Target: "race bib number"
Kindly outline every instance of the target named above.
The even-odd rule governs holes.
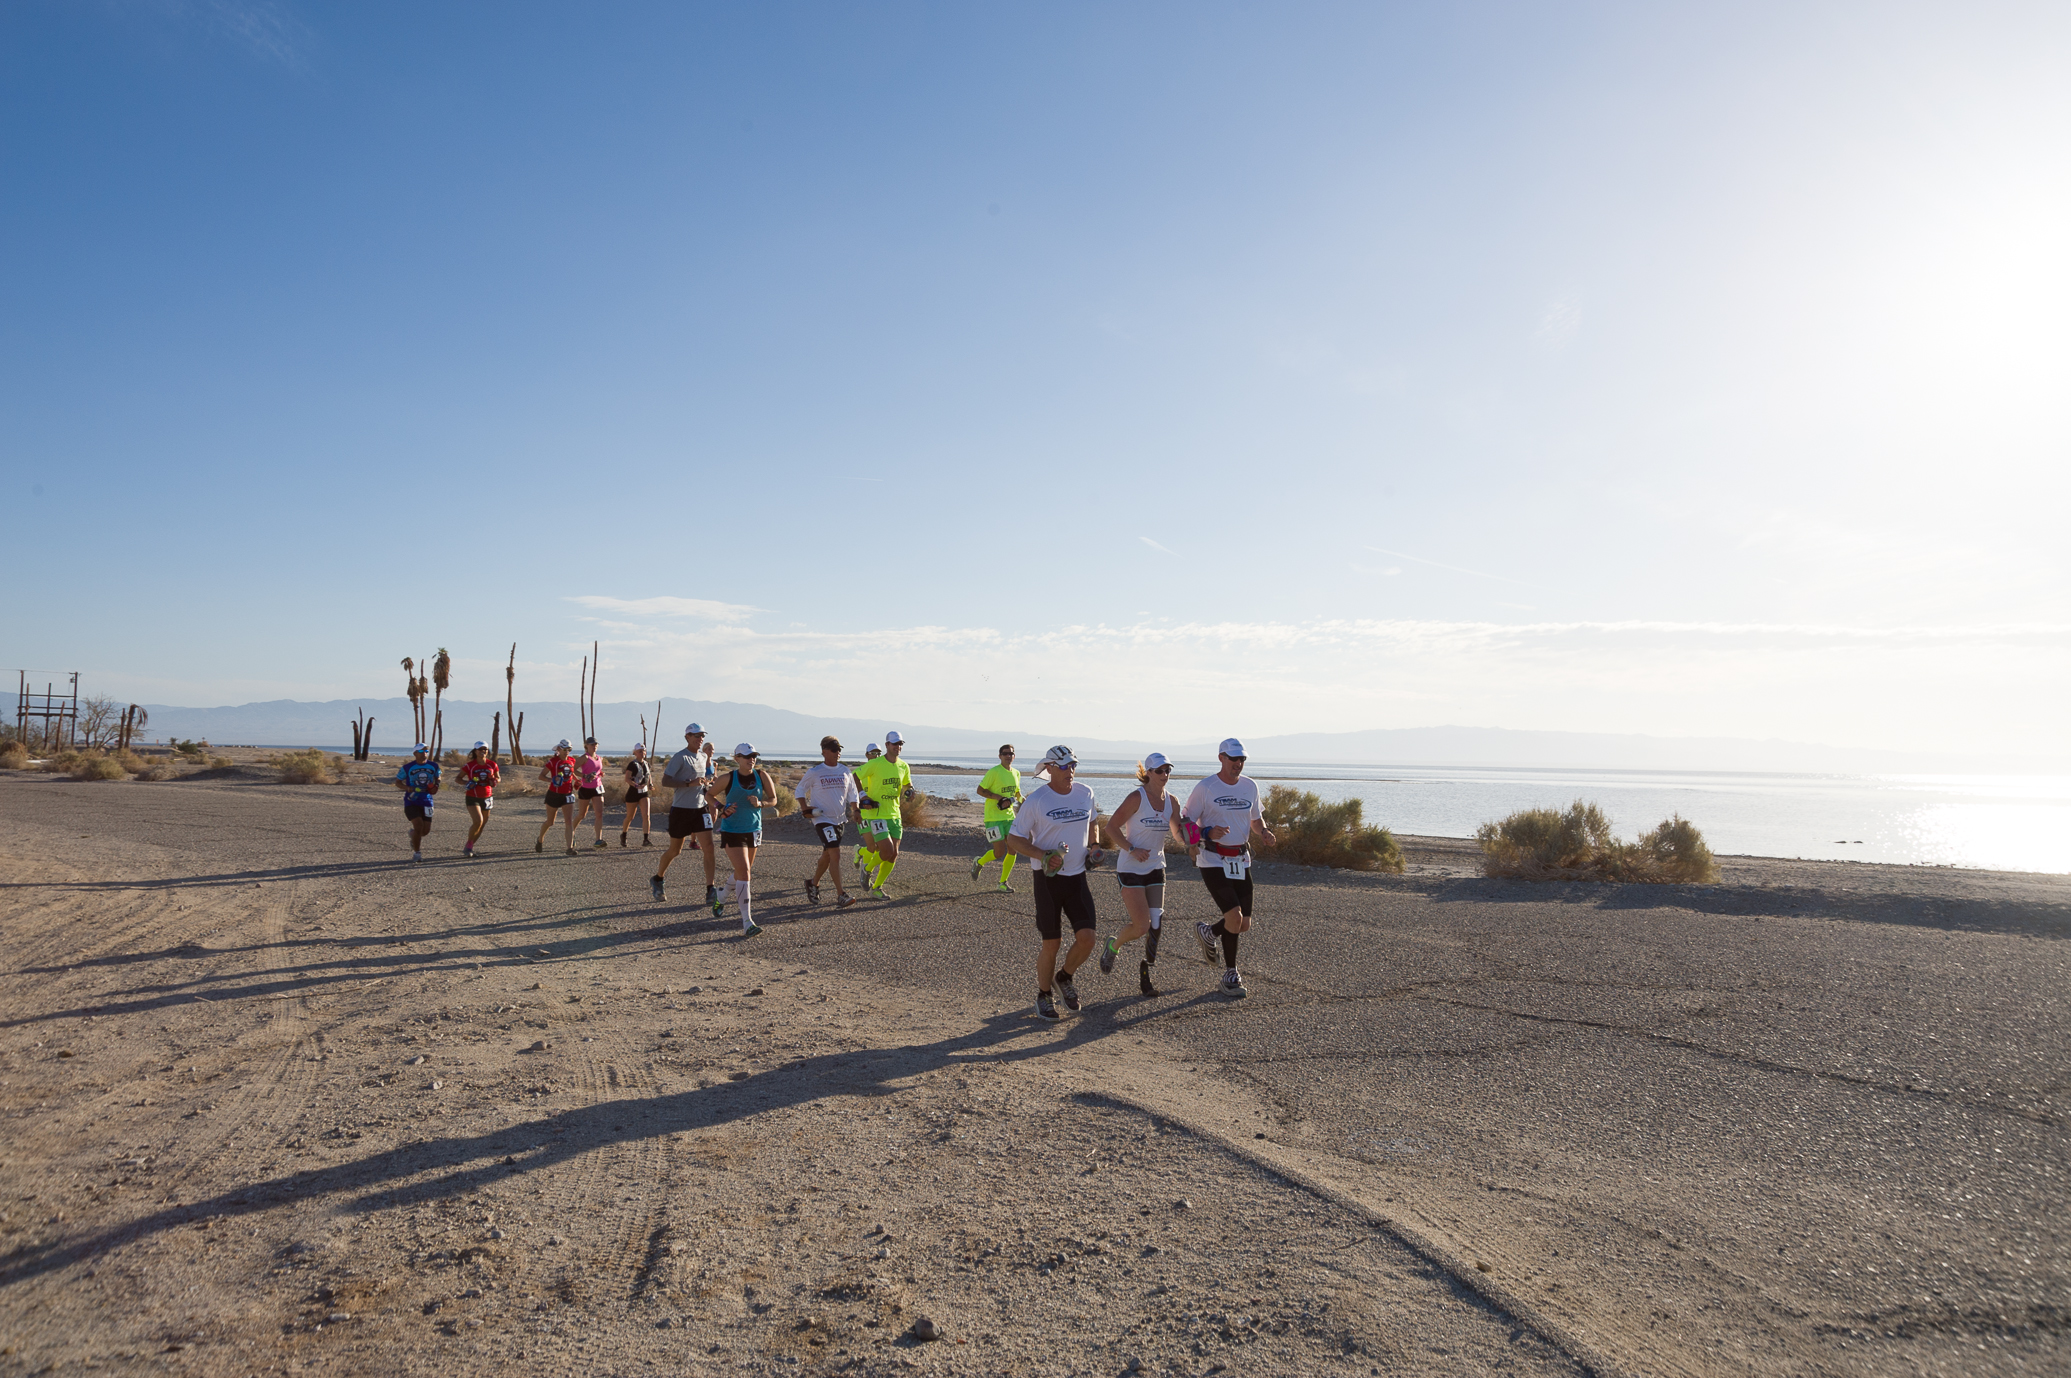
[[[1234,856],[1222,858],[1222,871],[1229,878],[1239,880],[1244,879],[1249,865],[1248,852]]]
[[[817,825],[820,836],[824,846],[832,847],[838,845],[840,841],[840,829],[837,825],[829,823],[822,823]]]

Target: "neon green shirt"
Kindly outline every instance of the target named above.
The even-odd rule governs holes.
[[[980,787],[1011,799],[1018,799],[1021,794],[1021,779],[1014,767],[998,764],[986,772],[980,783]],[[1010,821],[1014,816],[1013,807],[1003,807],[993,799],[984,799],[984,821],[988,823]]]
[[[854,773],[862,797],[860,809],[861,816],[890,820],[901,820],[900,800],[911,783],[911,770],[904,761],[894,762],[885,756],[857,767]]]

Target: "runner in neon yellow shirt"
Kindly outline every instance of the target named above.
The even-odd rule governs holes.
[[[997,892],[1013,893],[1009,880],[1016,858],[1003,844],[1022,797],[1021,779],[1014,767],[1015,749],[1011,743],[999,749],[999,764],[987,771],[976,790],[984,803],[984,833],[989,845],[987,851],[972,863],[972,878],[974,882],[980,879],[985,866],[996,860],[1001,861],[1001,875]]]
[[[890,898],[884,888],[897,863],[900,841],[903,835],[901,801],[912,791],[910,767],[899,758],[903,749],[903,737],[895,730],[886,732],[884,757],[868,762],[855,772],[861,797],[859,828],[871,844],[863,862],[869,875],[869,892],[879,899]]]

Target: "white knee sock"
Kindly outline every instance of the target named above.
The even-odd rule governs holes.
[[[744,931],[751,925],[751,916],[750,882],[745,881],[734,881],[733,886],[735,896],[740,913]]]
[[[1162,907],[1152,907],[1148,909],[1149,917],[1149,925],[1152,930],[1161,930],[1163,911]]]

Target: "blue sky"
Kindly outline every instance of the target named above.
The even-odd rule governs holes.
[[[400,656],[451,647],[461,696],[495,697],[512,640],[534,697],[569,692],[591,638],[606,642],[604,697],[722,697],[846,715],[1173,739],[1440,723],[1747,736],[1958,751],[2070,751],[2071,621],[2062,519],[2071,479],[2071,13],[2059,6],[655,6],[31,3],[0,15],[0,461],[10,502],[6,659],[140,701],[198,704],[394,693]]]

